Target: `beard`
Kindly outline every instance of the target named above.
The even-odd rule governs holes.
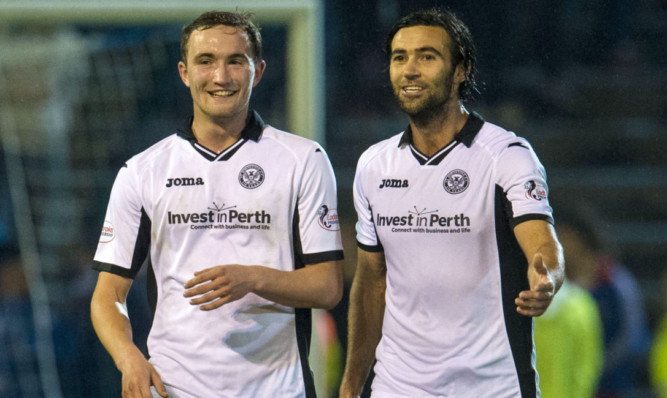
[[[397,86],[393,87],[394,94],[398,104],[399,108],[414,120],[428,120],[444,111],[449,100],[453,81],[453,72],[436,80],[432,86],[436,88],[435,92],[431,92],[421,98],[405,98],[401,96],[401,88]]]

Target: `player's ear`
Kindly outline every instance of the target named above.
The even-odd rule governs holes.
[[[254,87],[258,84],[262,77],[266,66],[266,62],[262,60],[254,64],[255,68],[254,75],[253,87]]]
[[[462,60],[456,67],[454,73],[454,83],[458,85],[466,80],[468,75],[470,72],[470,66],[466,66]]]
[[[178,66],[179,75],[185,85],[185,86],[190,87],[189,80],[187,73],[187,66],[183,61],[179,61]]]

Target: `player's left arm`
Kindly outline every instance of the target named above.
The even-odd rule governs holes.
[[[564,260],[561,246],[557,238],[554,228],[549,222],[541,220],[530,220],[518,224],[514,229],[514,234],[528,261],[528,268],[527,273],[530,290],[520,292],[515,301],[519,313],[526,316],[540,316],[546,311],[556,293],[564,281]]]
[[[191,304],[200,306],[201,310],[213,310],[227,303],[240,299],[249,293],[253,293],[282,305],[298,308],[332,308],[342,299],[343,285],[342,262],[337,260],[342,257],[342,245],[339,231],[335,228],[326,229],[318,225],[319,211],[321,207],[336,209],[336,189],[334,173],[327,156],[320,146],[311,148],[303,162],[298,204],[300,241],[302,253],[309,253],[301,258],[307,263],[309,258],[325,255],[327,261],[316,262],[295,270],[283,270],[268,266],[231,264],[212,267],[195,273],[194,277],[185,284],[185,296],[191,298]]]
[[[191,297],[190,304],[199,305],[202,310],[207,311],[213,310],[233,301],[241,299],[248,293],[254,293],[264,298],[289,307],[300,308],[333,308],[340,300],[343,294],[343,273],[340,261],[327,261],[320,263],[308,265],[303,268],[292,271],[283,271],[259,265],[249,266],[234,264],[216,266],[195,273],[195,277],[185,283],[185,297]]]

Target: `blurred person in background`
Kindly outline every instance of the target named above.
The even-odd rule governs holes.
[[[181,43],[182,60],[178,64],[179,75],[192,94],[194,116],[181,129],[129,160],[120,170],[113,187],[93,267],[100,272],[91,303],[91,316],[98,336],[121,372],[123,398],[169,397],[313,397],[316,393],[308,359],[312,307],[331,308],[337,304],[342,293],[342,247],[337,215],[337,194],[332,167],[322,147],[313,141],[266,126],[258,114],[248,108],[251,91],[260,80],[264,71],[259,30],[246,13],[206,12],[184,28]],[[125,303],[134,277],[144,262],[149,265],[149,300],[154,311],[148,342],[149,361],[134,344]]]
[[[667,312],[665,312],[662,317],[656,330],[650,351],[649,364],[649,372],[651,384],[659,398],[667,398]],[[663,311],[667,310],[667,268],[662,273],[662,295]]]
[[[401,109],[409,116],[409,127],[403,132],[370,147],[359,159],[354,184],[354,200],[358,218],[357,225],[358,261],[351,292],[347,359],[339,397],[358,397],[375,358],[372,397],[539,397],[538,378],[534,366],[533,319],[546,311],[564,278],[562,250],[554,232],[552,215],[547,196],[546,173],[527,140],[486,121],[462,105],[474,92],[475,50],[469,30],[452,12],[432,9],[411,13],[394,25],[386,41],[390,80]]]
[[[579,205],[554,206],[558,212],[557,232],[564,249],[564,254],[567,261],[567,275],[575,283],[589,291],[597,303],[601,318],[604,341],[604,366],[596,397],[603,398],[624,397],[636,388],[638,375],[643,369],[649,345],[649,334],[643,301],[636,280],[627,268],[614,259],[605,243],[605,237],[601,230],[600,220],[595,209],[583,203]]]
[[[602,370],[604,356],[602,326],[597,304],[590,293],[576,284],[566,279],[548,309],[542,316],[535,318],[534,338],[536,350],[536,359],[540,389],[543,397],[554,398],[588,398],[595,397],[598,383]],[[565,256],[566,274],[567,270],[568,258]]]
[[[39,371],[36,359],[35,334],[28,286],[25,276],[18,247],[10,243],[5,243],[0,249],[0,397],[42,397],[41,385],[34,380],[39,380]]]

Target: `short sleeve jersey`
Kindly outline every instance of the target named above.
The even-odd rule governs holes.
[[[513,234],[512,227],[525,220],[538,219],[552,222],[551,208],[548,203],[545,171],[528,142],[472,113],[453,141],[431,157],[426,157],[413,147],[410,129],[372,146],[362,154],[358,163],[354,184],[355,207],[358,214],[357,235],[358,245],[365,251],[384,251],[387,269],[386,305],[381,339],[376,352],[375,379],[373,385],[373,397],[510,397],[539,395],[535,369],[531,319],[517,314],[514,300],[520,291],[528,289],[526,260]]]
[[[166,385],[180,397],[250,397],[271,396],[314,397],[314,386],[308,362],[310,331],[310,310],[287,307],[252,294],[212,311],[202,311],[183,296],[185,282],[193,277],[196,271],[222,264],[260,265],[288,271],[314,263],[343,259],[337,212],[336,187],[332,168],[324,150],[316,142],[266,126],[257,114],[252,111],[240,139],[219,155],[198,144],[189,126],[130,159],[119,172],[113,187],[93,268],[132,278],[146,260],[149,265],[149,297],[155,311],[147,344],[150,358]]]

